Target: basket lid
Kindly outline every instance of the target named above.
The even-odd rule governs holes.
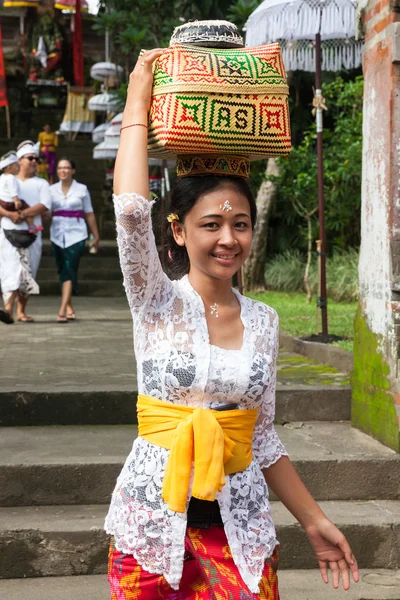
[[[189,44],[199,46],[214,48],[237,48],[244,47],[243,39],[240,35],[236,25],[230,22],[223,20],[197,20],[185,23],[175,28],[170,41],[170,45],[177,44]]]

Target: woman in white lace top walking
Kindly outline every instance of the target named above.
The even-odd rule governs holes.
[[[117,598],[202,600],[214,598],[248,599],[279,598],[276,574],[278,547],[268,499],[268,485],[303,526],[317,555],[323,580],[328,583],[327,564],[331,567],[334,588],[339,586],[340,575],[345,589],[349,588],[351,570],[354,581],[358,581],[358,566],[344,535],[324,515],[297,475],[274,428],[276,367],[278,344],[278,318],[274,309],[242,296],[232,288],[232,278],[249,255],[256,216],[255,204],[245,180],[227,176],[186,177],[178,181],[172,195],[169,231],[174,266],[182,266],[187,274],[172,282],[162,270],[152,232],[148,183],[147,122],[152,90],[152,64],[163,52],[155,49],[144,54],[131,74],[115,171],[115,204],[119,250],[126,292],[133,319],[135,352],[138,370],[138,409],[139,435],[117,481],[105,526],[111,537],[109,573],[112,600]]]

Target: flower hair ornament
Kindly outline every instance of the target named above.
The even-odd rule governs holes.
[[[178,221],[180,220],[178,215],[175,213],[171,213],[167,216],[167,220],[170,224],[171,223],[174,221]]]

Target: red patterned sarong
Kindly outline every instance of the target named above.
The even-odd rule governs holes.
[[[116,550],[112,539],[110,546],[108,576],[111,592],[111,600],[155,600],[159,599],[170,600],[279,600],[277,573],[278,563],[278,546],[270,558],[266,560],[260,584],[260,594],[252,594],[243,581],[233,560],[223,527],[211,527],[207,529],[187,528],[185,561],[179,591],[173,590],[162,575],[151,574],[144,570],[131,555],[125,555]]]

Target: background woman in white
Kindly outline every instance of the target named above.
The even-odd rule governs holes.
[[[57,174],[60,181],[50,187],[52,202],[52,221],[50,231],[50,236],[59,274],[61,286],[61,303],[57,319],[57,323],[65,323],[76,318],[72,303],[72,295],[78,294],[78,284],[77,277],[80,259],[83,253],[88,235],[87,223],[94,238],[89,246],[97,248],[99,243],[99,232],[88,189],[85,185],[77,182],[73,177],[76,171],[75,163],[67,158],[61,158],[57,164]]]

